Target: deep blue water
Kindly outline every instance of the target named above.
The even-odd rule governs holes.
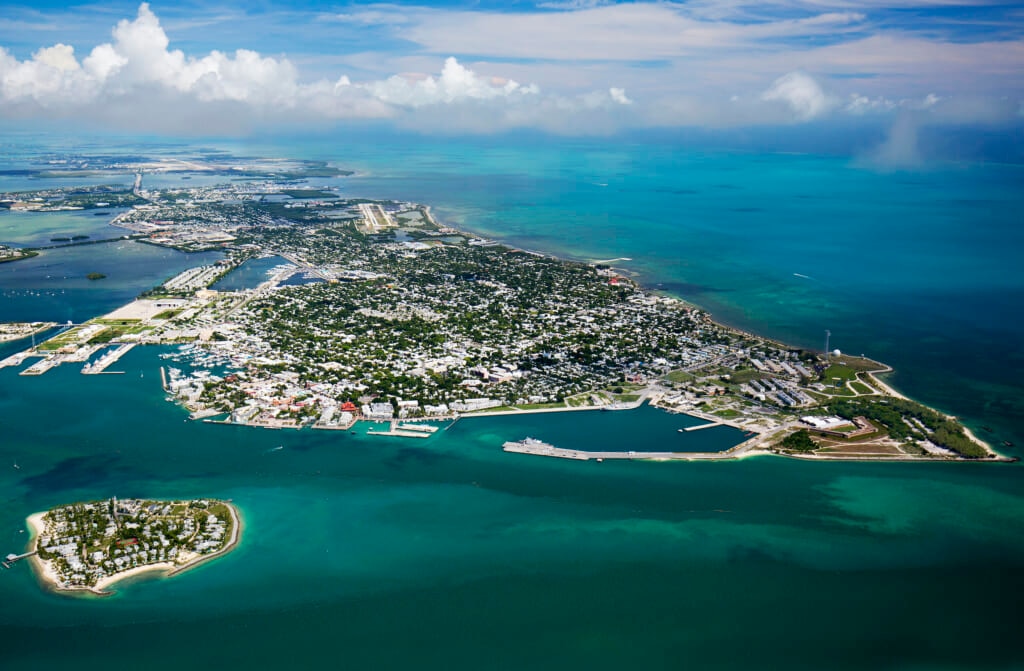
[[[34,379],[0,369],[0,493],[0,553],[23,547],[25,515],[63,502],[111,496],[231,497],[243,511],[247,531],[238,551],[173,580],[137,582],[106,601],[69,600],[42,592],[23,564],[0,574],[0,666],[99,669],[127,659],[151,669],[339,666],[355,668],[563,668],[1021,669],[1019,595],[1024,587],[1024,497],[1020,465],[813,463],[762,457],[734,463],[579,463],[503,453],[501,442],[533,434],[566,447],[629,442],[639,450],[671,446],[680,418],[649,411],[463,420],[427,440],[396,440],[342,432],[272,431],[194,423],[160,391],[157,350],[136,348],[121,361],[125,375],[85,376],[66,366]],[[1022,442],[1021,372],[1021,168],[1003,165],[940,165],[924,171],[880,174],[838,157],[695,152],[682,146],[588,141],[515,142],[497,139],[402,142],[320,140],[266,146],[230,143],[239,153],[326,158],[360,171],[360,177],[333,181],[347,194],[429,202],[443,220],[522,245],[594,260],[626,256],[641,280],[708,307],[717,318],[799,345],[820,347],[824,328],[832,329],[834,346],[892,362],[900,389]],[[0,265],[1,315],[9,320],[104,312],[183,265],[210,262],[176,253],[152,265],[139,244],[108,267],[124,275],[109,285],[75,280],[104,257],[59,257]],[[716,429],[682,438],[716,441]]]
[[[587,141],[505,142],[483,139],[396,145],[347,142],[343,150],[326,143],[292,145],[292,150],[357,170],[357,176],[341,181],[344,196],[402,197],[431,204],[442,220],[524,246],[586,259],[632,258],[616,264],[635,272],[640,280],[708,308],[718,320],[796,345],[821,349],[826,328],[832,331],[831,346],[884,361],[897,368],[889,382],[917,398],[964,418],[969,425],[998,427],[999,439],[1024,443],[1024,405],[1018,392],[1024,371],[1024,272],[1018,258],[1024,246],[1024,165],[938,163],[915,171],[880,172],[850,157],[693,151],[681,146]]]

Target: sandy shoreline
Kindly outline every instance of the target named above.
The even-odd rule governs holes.
[[[897,391],[877,377],[882,374],[893,372],[892,367],[887,367],[887,369],[875,371],[871,371],[866,373],[872,383],[876,385],[886,395],[905,400],[911,401],[913,400]],[[957,418],[946,416],[956,420],[960,425],[965,435],[974,443],[981,447],[996,458],[1001,459],[1008,459],[1008,457],[994,449],[989,443],[981,439]]]
[[[29,559],[35,575],[43,588],[56,593],[73,594],[87,594],[104,597],[114,594],[107,589],[126,579],[150,573],[160,573],[164,577],[174,576],[208,561],[227,554],[237,546],[241,537],[242,521],[237,508],[231,502],[224,502],[228,509],[232,520],[231,536],[225,546],[217,552],[205,555],[197,555],[185,563],[180,565],[167,561],[127,569],[101,579],[92,587],[76,586],[66,587],[61,584],[59,577],[52,568],[50,562],[44,561],[34,554]],[[46,512],[40,512],[29,515],[26,521],[30,531],[29,551],[37,551],[37,542],[45,527],[43,519]]]
[[[167,575],[170,577],[181,573],[207,561],[226,554],[235,548],[240,540],[242,527],[242,520],[237,508],[231,502],[224,502],[228,509],[232,519],[232,530],[230,538],[224,547],[217,552],[207,555],[200,555],[180,566],[173,567]]]

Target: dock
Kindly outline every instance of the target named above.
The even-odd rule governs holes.
[[[83,368],[81,372],[84,374],[98,374],[106,372],[106,368],[115,363],[129,351],[135,347],[135,343],[125,343],[113,350],[107,352],[97,360],[91,364],[87,363]]]
[[[61,362],[57,357],[49,356],[38,361],[19,373],[19,375],[28,376],[41,375],[60,364]]]
[[[32,556],[36,554],[36,550],[18,555],[12,553],[7,555],[4,561],[0,563],[5,569],[9,569],[17,562],[21,560]]]
[[[366,432],[367,435],[412,438],[419,438],[423,439],[431,437],[440,428],[431,425],[406,422],[401,424],[396,420],[392,420],[388,431],[378,431],[371,429]]]
[[[24,351],[13,354],[0,361],[0,368],[19,366],[23,364],[28,357],[45,357],[45,354],[29,350],[24,350]]]
[[[724,425],[720,422],[710,422],[710,423],[694,426],[688,427],[684,429],[685,432],[689,432],[694,431],[712,428]]]
[[[508,452],[577,460],[588,460],[592,458],[596,458],[605,453],[589,452],[559,448],[541,443],[532,445],[521,442],[516,442],[510,441],[503,444],[503,451]]]
[[[79,363],[86,362],[91,356],[105,347],[107,345],[99,344],[94,345],[84,345],[79,347],[75,351],[68,354],[62,355],[61,361],[67,363]]]
[[[420,438],[422,439],[429,438],[432,434],[419,431],[412,431],[392,428],[387,431],[376,431],[371,429],[366,432],[366,435],[414,438]]]
[[[406,424],[401,424],[394,428],[398,430],[407,431],[414,431],[432,434],[438,431],[439,427],[425,424],[405,423]]]

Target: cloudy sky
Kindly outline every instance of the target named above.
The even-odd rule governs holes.
[[[1024,6],[1006,3],[908,0],[699,0],[684,3],[554,0],[547,2],[438,2],[418,4],[327,4],[320,2],[122,3],[71,5],[43,0],[20,5],[15,0],[0,7],[0,118],[33,124],[72,119],[128,130],[214,132],[250,129],[262,125],[339,126],[377,119],[401,128],[482,132],[524,127],[569,134],[652,127],[741,127],[919,115],[933,123],[1020,124],[1024,118]]]

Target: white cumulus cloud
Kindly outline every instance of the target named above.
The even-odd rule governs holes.
[[[62,43],[36,51],[30,58],[20,61],[0,46],[0,117],[90,119],[120,125],[127,122],[137,128],[194,127],[198,119],[214,124],[198,130],[210,131],[258,121],[306,121],[388,117],[399,118],[422,116],[432,124],[438,119],[472,118],[477,130],[523,125],[544,125],[544,116],[558,109],[570,116],[577,112],[631,104],[622,87],[569,97],[542,93],[536,85],[479,73],[449,56],[439,74],[409,73],[359,83],[342,74],[338,79],[303,82],[297,69],[287,58],[267,57],[247,48],[228,53],[215,50],[196,58],[172,47],[169,38],[148,3],[142,3],[135,18],[118,21],[109,42],[98,45],[80,61],[73,47]],[[421,114],[422,108],[466,106],[473,114]]]
[[[450,103],[464,99],[481,100],[535,95],[540,92],[536,85],[522,86],[514,80],[481,77],[468,68],[463,66],[453,57],[448,57],[439,77],[416,75],[395,75],[383,81],[369,83],[362,87],[382,101],[403,106],[416,107],[441,103]]]
[[[832,104],[828,97],[816,81],[810,76],[802,72],[792,72],[777,78],[770,88],[761,95],[762,99],[766,101],[779,101],[785,103],[800,120],[810,120],[820,116],[828,110]]]
[[[609,89],[609,94],[613,101],[622,105],[630,105],[634,102],[626,96],[624,89],[613,87]]]

